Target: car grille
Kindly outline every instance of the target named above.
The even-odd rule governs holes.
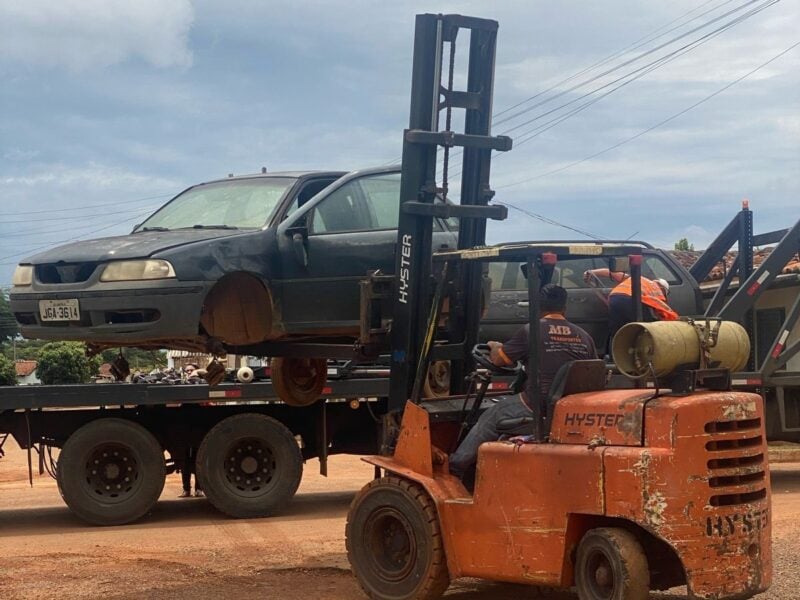
[[[83,282],[89,279],[97,267],[97,263],[93,262],[89,263],[61,263],[36,265],[36,276],[38,281],[45,284],[59,284],[78,283]]]
[[[708,484],[711,492],[709,504],[716,507],[745,504],[763,499],[767,496],[763,438],[760,418],[738,420],[709,422],[705,426],[705,430],[712,438],[705,445],[708,455],[707,465],[709,472]]]

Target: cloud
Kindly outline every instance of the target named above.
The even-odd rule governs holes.
[[[5,0],[0,6],[0,63],[21,64],[54,68],[65,67],[73,71],[80,71],[111,66],[136,57],[155,67],[186,67],[191,65],[192,59],[188,36],[194,19],[194,12],[189,0],[172,0],[168,2],[157,0],[64,0],[53,2],[42,0]]]

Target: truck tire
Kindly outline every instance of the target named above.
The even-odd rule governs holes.
[[[196,460],[197,476],[201,487],[211,504],[223,513],[236,518],[251,518],[268,516],[283,508],[295,494],[301,479],[303,468],[303,461],[299,445],[290,431],[277,420],[260,414],[244,413],[225,418],[208,432],[199,447]]]
[[[346,550],[353,572],[367,596],[375,600],[434,600],[442,596],[450,582],[439,520],[435,504],[427,492],[418,484],[393,476],[388,476],[371,482],[356,495],[348,513],[346,528]]]
[[[323,359],[315,359],[280,357],[271,359],[271,380],[275,391],[280,399],[290,406],[303,407],[313,404],[320,398],[327,378],[327,361]]]
[[[633,534],[621,528],[597,528],[588,531],[581,540],[577,550],[575,580],[579,600],[646,600],[649,596],[649,569],[647,559],[642,546]]]
[[[162,447],[153,435],[139,424],[119,418],[104,418],[86,424],[72,434],[63,446],[58,459],[57,482],[62,498],[73,513],[89,523],[105,526],[126,524],[141,518],[152,509],[163,491],[166,469]]]

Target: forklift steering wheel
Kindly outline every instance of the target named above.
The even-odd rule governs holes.
[[[477,344],[473,347],[472,356],[478,365],[488,370],[493,373],[503,375],[517,375],[524,370],[523,364],[519,361],[510,366],[499,366],[493,363],[490,357],[490,348],[488,344]]]

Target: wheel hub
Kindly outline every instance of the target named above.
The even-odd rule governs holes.
[[[374,559],[372,563],[377,575],[386,581],[394,582],[404,580],[413,568],[416,554],[416,544],[413,532],[406,518],[398,511],[390,507],[386,507],[374,513],[366,524],[364,531],[364,544],[369,550]]]
[[[101,499],[106,502],[120,502],[134,494],[140,483],[139,465],[135,455],[129,447],[118,444],[111,443],[97,446],[90,452],[85,465],[85,488],[93,497]]]
[[[247,439],[239,441],[232,445],[225,459],[225,475],[229,486],[236,489],[240,493],[251,495],[261,492],[273,481],[276,470],[276,463],[271,449],[259,439]]]
[[[589,584],[594,598],[601,600],[610,600],[613,596],[615,585],[613,568],[607,556],[602,552],[598,550],[593,553],[588,559],[588,567],[587,571],[590,576]]]

